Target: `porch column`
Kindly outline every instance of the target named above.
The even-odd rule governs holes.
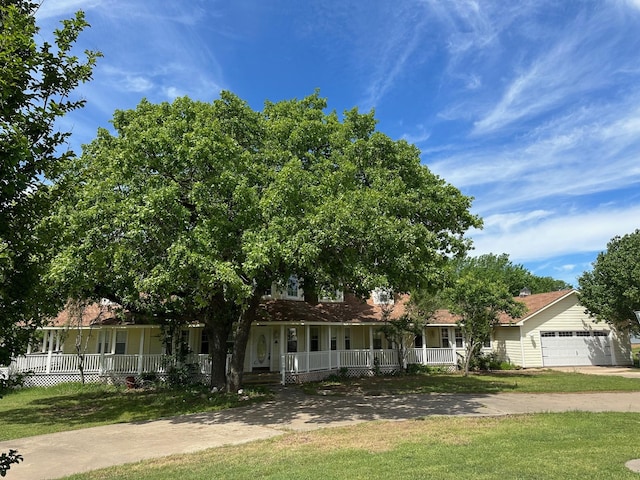
[[[141,329],[139,346],[138,363],[138,374],[141,375],[143,371],[143,362],[144,344],[145,328]]]
[[[308,324],[306,325],[305,326],[305,341],[306,347],[307,365],[306,372],[310,372],[310,325]]]
[[[374,336],[373,335],[373,327],[369,325],[369,341],[370,347],[369,345],[370,354],[369,363],[369,367],[372,368],[374,367],[374,357],[373,340]]]
[[[455,332],[455,327],[452,329],[450,329],[449,341],[452,348],[453,360],[455,365],[457,365],[457,350]],[[463,348],[465,340],[466,339],[462,338],[463,344]]]
[[[115,354],[116,333],[117,332],[115,328],[113,328],[111,334],[111,354]]]
[[[104,372],[104,365],[105,345],[105,341],[107,337],[107,331],[101,328],[98,332],[98,344],[100,349],[99,354],[100,352],[99,369],[99,373],[101,376]]]
[[[45,336],[45,338],[48,338],[48,342],[47,340],[48,345],[47,358],[46,373],[49,374],[51,370],[52,351],[53,349],[53,336],[54,332],[53,330],[49,330]]]
[[[286,380],[286,359],[285,354],[286,350],[284,345],[287,340],[285,336],[285,328],[284,324],[280,324],[280,344],[279,348],[280,358],[280,362],[281,384],[285,386]]]
[[[328,369],[331,370],[332,358],[331,359],[332,354],[331,335],[331,325],[329,325],[328,328]]]
[[[426,327],[423,327],[422,332],[422,349],[423,359],[422,363],[423,365],[427,365],[428,364],[427,353],[427,331]]]

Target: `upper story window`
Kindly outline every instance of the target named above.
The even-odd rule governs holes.
[[[393,305],[394,301],[392,292],[388,289],[376,288],[372,293],[374,304],[379,305]]]
[[[300,286],[300,282],[297,276],[291,275],[287,281],[286,290],[286,297],[293,298],[303,298],[303,292]]]

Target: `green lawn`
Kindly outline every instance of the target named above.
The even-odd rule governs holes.
[[[205,389],[195,388],[183,390],[131,390],[96,384],[67,384],[49,388],[32,388],[19,390],[8,393],[0,401],[0,441],[28,436],[116,423],[149,420],[183,414],[224,409],[270,398],[266,388],[255,387],[246,390],[247,399],[239,395],[209,394]],[[308,384],[301,387],[309,394],[317,393],[333,395],[377,395],[439,392],[444,393],[554,392],[619,391],[640,391],[640,379],[547,371],[534,372],[528,371],[510,371],[464,377],[460,375],[429,375],[385,376]]]
[[[626,461],[640,457],[637,434],[640,430],[640,413],[587,413],[573,412],[560,414],[540,414],[503,417],[431,417],[421,420],[397,422],[371,422],[349,427],[288,434],[268,440],[237,446],[214,449],[194,454],[169,457],[68,477],[75,480],[86,479],[173,479],[190,480],[215,478],[234,479],[256,478],[261,479],[378,479],[431,478],[443,480],[452,479],[638,479],[640,475],[629,471],[624,465]]]
[[[506,371],[483,374],[475,374],[465,377],[459,374],[439,374],[431,375],[423,374],[400,376],[388,376],[366,377],[355,379],[336,379],[328,381],[305,384],[303,388],[307,394],[342,395],[356,394],[375,395],[421,393],[489,393],[512,392],[532,393],[618,391],[640,391],[640,379],[609,376],[568,373],[549,370],[532,371],[528,370]]]
[[[117,423],[150,420],[177,415],[207,411],[214,411],[244,405],[270,397],[265,388],[247,389],[243,395],[210,394],[206,389],[197,387],[180,390],[151,390],[139,389],[133,390],[98,384],[88,384],[70,383],[47,388],[30,388],[6,392],[0,400],[0,441],[22,437]]]

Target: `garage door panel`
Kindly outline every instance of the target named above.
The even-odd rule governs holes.
[[[611,354],[608,336],[584,336],[584,332],[541,332],[541,345],[543,361],[543,366],[570,366],[593,365],[611,365]],[[554,336],[547,336],[554,333]]]

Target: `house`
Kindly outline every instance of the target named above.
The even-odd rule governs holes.
[[[339,371],[351,375],[365,375],[375,371],[393,371],[399,367],[398,351],[380,330],[387,316],[397,318],[405,312],[406,296],[393,297],[384,291],[375,291],[366,302],[342,291],[323,298],[315,305],[303,302],[303,291],[291,282],[284,290],[275,286],[264,295],[259,317],[251,327],[244,367],[244,372],[278,372],[282,383],[316,380]],[[28,384],[43,385],[79,379],[76,344],[85,352],[84,371],[87,382],[108,378],[118,382],[126,377],[165,374],[171,359],[167,354],[167,343],[163,342],[164,330],[158,325],[136,324],[133,318],[118,316],[113,305],[106,301],[88,306],[79,319],[70,323],[68,310],[63,312],[42,330],[39,341],[22,357],[15,359],[9,370],[13,372],[33,371]],[[500,358],[525,368],[565,365],[631,365],[630,337],[606,324],[594,323],[579,304],[576,290],[569,290],[520,297],[529,310],[521,319],[502,317],[484,347],[483,352],[496,352]],[[442,309],[425,327],[408,352],[408,363],[437,366],[454,371],[464,351],[464,339],[457,325],[458,318]],[[192,324],[184,327],[173,343],[179,342],[188,348],[190,365],[205,379],[210,371],[209,343],[201,324]]]

